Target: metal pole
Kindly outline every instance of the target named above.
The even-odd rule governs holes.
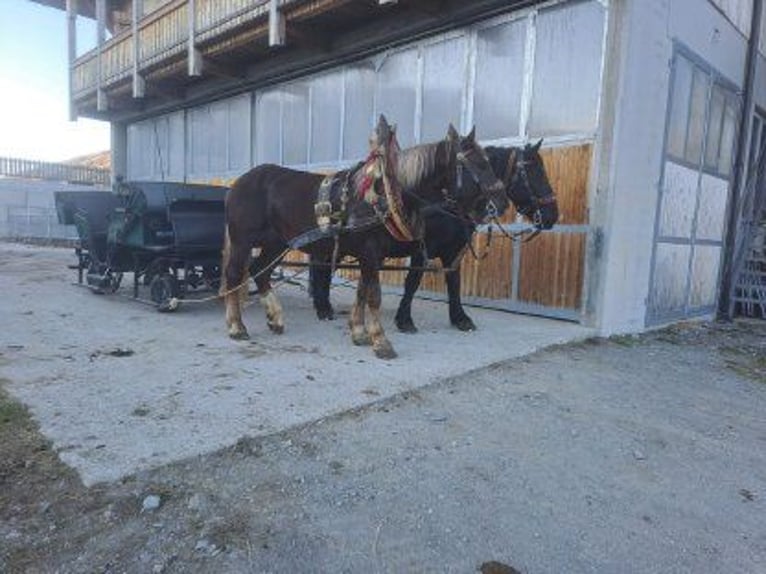
[[[755,108],[754,99],[755,76],[760,38],[760,29],[763,7],[763,0],[754,0],[749,41],[745,65],[744,100],[739,128],[739,133],[732,185],[731,197],[724,248],[720,293],[717,310],[717,320],[731,321],[734,314],[734,300],[733,295],[736,282],[735,255],[737,242],[739,238],[738,225],[740,219],[742,198],[741,190],[746,180],[748,143]]]

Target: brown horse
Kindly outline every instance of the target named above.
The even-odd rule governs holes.
[[[475,143],[474,137],[461,138],[451,126],[446,139],[425,151],[404,169],[399,165],[400,151],[394,131],[382,115],[371,140],[371,153],[366,163],[334,175],[335,180],[347,184],[331,192],[329,198],[334,212],[344,212],[343,225],[336,229],[337,241],[330,235],[323,235],[317,228],[316,206],[325,176],[297,171],[270,164],[258,166],[238,179],[228,194],[226,204],[226,232],[221,289],[226,305],[226,319],[230,336],[236,339],[249,338],[241,317],[241,302],[246,293],[248,269],[254,277],[272,332],[281,333],[284,328],[283,312],[270,284],[270,272],[290,247],[309,253],[314,261],[331,261],[333,254],[354,256],[359,262],[361,274],[355,303],[349,320],[353,343],[371,345],[379,358],[392,358],[397,355],[385,335],[380,319],[381,294],[378,273],[389,243],[394,241],[377,206],[366,200],[371,170],[379,174],[372,185],[378,198],[383,195],[382,187],[390,186],[402,200],[405,220],[416,221],[420,207],[445,200],[445,195],[455,197],[466,190],[461,180],[471,177],[488,200],[503,210],[507,202],[502,184],[495,176],[484,152]],[[251,266],[250,254],[253,248],[261,250]],[[367,326],[364,321],[367,306],[370,312]],[[434,185],[421,185],[426,180]]]

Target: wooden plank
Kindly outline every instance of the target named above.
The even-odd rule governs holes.
[[[533,241],[522,246],[521,253],[521,270],[519,284],[519,301],[553,307],[579,310],[581,306],[586,241],[587,233],[550,233],[541,235]]]
[[[558,224],[588,224],[588,186],[590,174],[592,147],[589,143],[583,145],[560,148],[554,148],[541,150],[541,154],[551,186],[555,192],[560,214]]]

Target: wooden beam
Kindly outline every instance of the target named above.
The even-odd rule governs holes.
[[[286,28],[285,17],[283,13],[279,9],[278,4],[279,4],[278,0],[270,0],[269,13],[269,47],[277,47],[285,45]]]
[[[196,0],[187,0],[187,15],[188,33],[187,50],[188,76],[201,76],[203,69],[203,62],[201,53],[196,47]]]
[[[145,95],[145,80],[139,71],[140,59],[140,40],[138,24],[142,11],[143,0],[133,0],[131,30],[133,42],[133,58],[132,81],[132,86],[133,98],[143,98]]]
[[[200,60],[201,68],[204,69],[205,74],[226,78],[235,79],[244,79],[246,76],[245,70],[234,66],[222,64],[200,56]]]
[[[420,0],[409,7],[412,9],[431,16],[435,16],[443,13],[448,9],[447,0]]]
[[[74,65],[76,57],[76,36],[77,0],[67,0],[66,5],[67,14],[68,42],[68,76],[69,98],[69,121],[77,121],[77,109],[74,102],[73,89],[74,88],[73,79]]]
[[[292,22],[287,32],[287,35],[291,45],[295,44],[299,46],[313,49],[322,52],[329,52],[332,47],[332,36],[320,30],[315,26],[299,22]]]

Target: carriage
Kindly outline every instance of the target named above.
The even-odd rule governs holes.
[[[78,283],[88,285],[95,293],[112,293],[120,287],[125,272],[133,275],[133,297],[139,300],[140,284],[148,286],[150,300],[162,311],[174,310],[173,301],[184,298],[191,292],[205,288],[217,288],[220,275],[220,257],[224,233],[224,204],[227,187],[170,182],[120,182],[114,191],[56,192],[55,199],[59,223],[76,226],[78,236],[75,249],[77,260]]]

